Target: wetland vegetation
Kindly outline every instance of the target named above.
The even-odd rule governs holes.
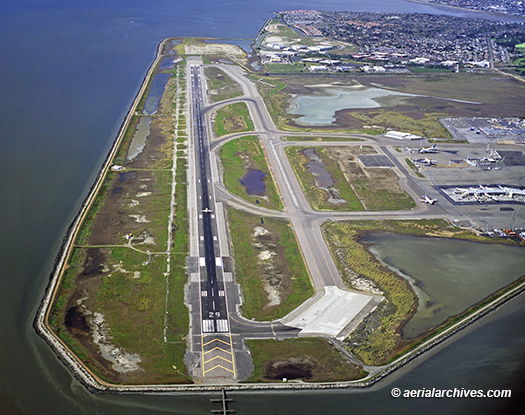
[[[218,110],[217,111],[214,122],[216,136],[221,137],[219,136],[232,133],[253,131],[254,127],[249,112],[247,105],[243,102],[232,104],[223,107]]]
[[[390,167],[364,167],[358,160],[359,156],[379,154],[376,149],[369,146],[335,147],[313,147],[309,149],[295,146],[286,148],[287,154],[308,200],[315,210],[347,210],[351,211],[366,210],[395,210],[410,209],[415,207],[415,202],[400,186],[398,177]],[[315,155],[330,175],[334,183],[327,187],[325,187],[317,181],[319,173],[313,173],[311,168],[312,158],[307,156],[304,151],[315,151]]]
[[[386,231],[401,234],[450,238],[487,243],[494,243],[492,239],[480,236],[472,232],[455,227],[447,222],[437,220],[403,221],[361,221],[330,223],[324,224],[324,232],[333,256],[345,281],[350,287],[383,294],[385,299],[375,312],[365,318],[359,327],[347,339],[347,346],[363,363],[377,365],[386,363],[433,333],[429,331],[410,339],[403,338],[402,329],[418,309],[418,297],[408,281],[378,261],[360,241],[362,237],[371,232]],[[449,324],[458,319],[450,318],[445,324]],[[435,330],[443,330],[441,325]]]
[[[388,76],[374,75],[332,75],[270,76],[253,78],[278,129],[293,131],[328,131],[374,133],[381,132],[388,128],[408,132],[430,138],[452,138],[438,120],[444,117],[509,117],[521,115],[521,97],[525,92],[525,86],[521,83],[503,76],[495,76],[491,74],[454,73],[434,73],[424,74]],[[313,85],[326,87],[349,88],[358,86],[368,88],[379,88],[397,93],[410,94],[415,96],[404,96],[402,101],[390,103],[387,107],[365,109],[359,108],[345,108],[334,112],[335,121],[327,126],[301,126],[297,122],[301,115],[289,113],[293,108],[290,103],[293,97],[312,95]],[[484,87],[478,88],[481,83]]]
[[[228,221],[235,259],[235,270],[236,280],[242,288],[244,302],[241,308],[242,315],[246,318],[260,320],[273,320],[285,316],[313,295],[313,288],[293,231],[287,220],[271,218],[264,218],[242,211],[231,208],[228,211]]]
[[[224,184],[228,190],[235,194],[252,203],[257,203],[267,208],[282,210],[282,204],[273,179],[269,169],[265,155],[256,136],[248,136],[226,142],[219,150],[219,155],[222,166]],[[240,181],[241,179],[250,169],[255,169],[265,174],[263,181],[265,189],[263,195],[250,195]]]
[[[185,265],[188,248],[188,226],[186,192],[186,173],[184,105],[181,89],[185,87],[183,66],[165,73],[168,77],[157,105],[155,117],[149,117],[149,130],[140,129],[143,116],[134,115],[128,125],[113,163],[118,164],[123,170],[107,172],[98,194],[82,225],[51,311],[49,322],[51,328],[92,371],[106,381],[117,383],[141,384],[146,383],[191,383],[184,361],[189,321],[188,311],[184,303],[184,285],[187,281]],[[172,180],[175,180],[175,215],[171,232],[172,243],[167,250]],[[174,154],[176,158],[175,179],[171,170]],[[147,102],[142,96],[139,108]],[[134,140],[140,143],[132,146]]]

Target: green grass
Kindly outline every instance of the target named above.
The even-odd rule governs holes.
[[[253,131],[254,127],[249,112],[247,105],[243,102],[242,102],[224,106],[218,110],[215,119],[215,132],[218,137],[226,134],[238,132]]]
[[[338,195],[347,202],[339,204],[332,204],[327,200],[330,196],[329,192],[319,188],[315,184],[315,177],[308,171],[307,164],[312,160],[303,154],[304,147],[287,147],[286,151],[292,166],[298,178],[304,192],[313,209],[318,210],[334,210],[357,211],[364,210],[363,206],[359,200],[337,165],[328,155],[325,149],[319,147],[315,147],[316,153],[321,159],[325,169],[329,172],[334,182],[333,187],[339,191]]]
[[[175,381],[173,382],[188,381],[188,377],[174,371],[172,367],[173,361],[166,358],[166,345],[163,340],[163,334],[165,310],[165,293],[166,279],[163,273],[166,269],[166,257],[162,255],[153,255],[148,266],[143,266],[142,262],[147,258],[143,255],[127,248],[115,248],[110,252],[111,263],[120,263],[122,269],[131,272],[127,273],[115,271],[104,278],[96,298],[96,311],[102,313],[111,331],[112,341],[118,346],[132,353],[138,353],[143,359],[142,367],[149,372],[154,374],[162,382]],[[169,311],[175,312],[182,307],[181,321],[176,325],[169,325],[170,333],[170,340],[176,340],[185,344],[184,338],[188,330],[188,312],[183,303],[181,307],[176,307],[182,298],[170,298],[172,306]],[[174,291],[175,297],[181,297],[180,284],[173,282],[173,289],[179,288],[179,293]],[[140,271],[140,277],[136,278],[132,271]],[[184,370],[186,366],[177,366]],[[181,361],[182,355],[177,359]]]
[[[405,159],[405,160],[407,164],[415,173],[418,177],[422,178],[426,177],[419,171],[419,168],[408,158]]]
[[[351,112],[350,115],[366,124],[379,125],[385,128],[389,128],[401,131],[407,132],[425,137],[442,138],[452,138],[447,130],[438,120],[448,115],[444,113],[426,113],[424,119],[416,119],[395,111],[390,111],[385,108],[381,108],[370,111],[359,111]]]
[[[311,381],[344,381],[356,379],[366,374],[349,361],[325,339],[317,338],[297,338],[281,340],[246,340],[254,363],[254,370],[246,382],[277,382],[283,379],[269,379],[265,377],[265,373],[272,364],[295,364],[301,361],[311,373],[311,378],[302,380]]]
[[[309,136],[290,136],[280,137],[284,141],[347,141],[351,142],[362,141],[364,140],[358,138],[336,137],[328,137],[320,136],[313,134]],[[359,133],[363,132],[360,129]]]
[[[263,218],[263,225],[260,217],[239,210],[229,209],[228,214],[229,227],[232,240],[235,262],[235,279],[242,286],[244,302],[241,310],[244,317],[259,320],[273,320],[286,315],[313,295],[313,289],[301,254],[294,234],[287,220],[268,218]],[[283,285],[288,288],[281,299],[281,304],[270,306],[267,293],[264,289],[264,284],[261,277],[260,262],[257,257],[258,251],[254,245],[255,241],[253,236],[255,227],[261,227],[268,231],[272,239],[273,249],[277,253],[276,260],[281,273]]]
[[[205,69],[205,73],[207,80],[207,84],[209,91],[210,102],[216,102],[237,97],[242,95],[242,90],[239,84],[231,79],[228,75],[218,68],[210,67]]]
[[[520,43],[522,44],[517,44],[516,43],[515,48],[520,50],[523,53],[525,53],[525,43]]]
[[[131,353],[139,353],[144,374],[135,382],[160,383],[191,383],[184,361],[189,324],[188,310],[184,304],[184,284],[188,283],[185,268],[188,249],[188,231],[186,161],[182,156],[177,159],[176,184],[176,214],[174,220],[173,240],[174,244],[171,256],[171,270],[168,280],[170,293],[166,305],[166,254],[152,254],[149,265],[143,265],[149,256],[124,246],[92,248],[105,258],[103,263],[107,270],[91,275],[87,287],[91,290],[88,301],[95,302],[89,309],[103,314],[113,343]],[[140,198],[139,212],[128,204],[130,196],[124,199],[119,211],[124,216],[131,213],[143,213],[149,222],[134,225],[133,231],[139,233],[146,229],[155,239],[155,246],[136,245],[138,249],[165,252],[167,243],[167,229],[172,176],[170,171],[151,171],[137,170],[137,176],[154,188],[153,193]],[[76,337],[64,327],[65,309],[74,289],[79,290],[75,284],[86,284],[86,277],[82,274],[87,249],[75,248],[60,286],[58,295],[52,307],[50,322],[53,329],[94,372],[99,375],[101,366]],[[81,228],[76,244],[88,244],[91,237],[92,229],[111,189],[119,186],[117,173],[109,172]],[[164,118],[157,117],[164,138],[155,149],[160,156],[155,166],[170,167],[164,156],[173,157],[173,126]],[[116,163],[123,164],[139,117],[134,116],[117,154]],[[168,111],[176,111],[173,105],[176,89],[175,78],[171,78],[160,103]],[[167,343],[164,342],[164,319],[167,307],[168,313]],[[185,74],[181,71],[181,81]]]
[[[262,206],[274,209],[282,210],[282,204],[267,163],[267,160],[256,136],[248,136],[230,141],[222,146],[219,153],[224,170],[224,185],[233,193],[252,203],[259,202]],[[239,181],[249,169],[257,169],[267,174],[264,180],[266,188],[265,195],[261,196],[254,196],[247,193],[245,188]]]
[[[447,68],[427,67],[410,67],[408,68],[411,72],[416,73],[448,73],[453,72],[452,69]]]
[[[286,128],[287,121],[290,117],[287,110],[289,104],[288,99],[288,95],[281,92],[286,89],[287,84],[274,78],[251,77],[256,83],[258,91],[263,98],[267,109],[269,112],[277,128],[282,130],[282,129]],[[260,79],[263,79],[264,83],[260,82],[256,82]]]
[[[277,63],[273,64],[265,64],[264,67],[265,71],[271,74],[279,74],[294,73],[298,73],[307,72],[307,70],[304,66],[300,66],[289,64],[284,64]]]

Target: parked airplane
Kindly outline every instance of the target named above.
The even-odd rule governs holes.
[[[433,205],[437,200],[438,199],[433,199],[431,198],[425,193],[420,200],[422,202]]]
[[[422,147],[419,149],[419,153],[437,153],[436,144],[435,144],[431,147],[426,147],[428,148]]]
[[[438,151],[436,148],[436,144],[432,145],[434,146],[428,147],[421,147],[407,148],[408,151],[412,153],[413,152],[417,152],[422,154],[425,153],[437,153]]]
[[[428,158],[424,157],[426,158],[420,159],[414,159],[413,161],[420,163],[425,164],[430,166],[436,164],[437,162],[436,160],[432,160]]]

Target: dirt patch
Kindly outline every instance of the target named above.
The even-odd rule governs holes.
[[[407,209],[415,206],[414,202],[399,184],[399,178],[391,168],[364,167],[357,156],[362,155],[379,154],[374,148],[353,146],[355,147],[330,147],[326,149],[331,159],[335,161],[341,170],[346,180],[350,185],[364,207],[368,210],[386,210]]]
[[[268,362],[265,364],[264,377],[271,380],[292,379],[299,379],[308,380],[313,377],[312,372],[315,368],[315,365],[309,362],[307,358],[293,358],[286,361]]]
[[[253,245],[258,258],[257,265],[258,273],[261,277],[263,287],[267,294],[268,300],[265,308],[279,305],[285,297],[291,293],[291,282],[288,276],[289,271],[284,254],[284,249],[279,243],[278,235],[271,233],[263,227],[255,227],[253,233]]]
[[[190,55],[224,55],[228,56],[244,57],[245,53],[241,48],[235,45],[212,43],[206,44],[185,45],[185,54]]]

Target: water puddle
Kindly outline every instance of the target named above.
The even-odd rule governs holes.
[[[151,123],[152,120],[151,117],[141,117],[134,134],[128,150],[127,156],[127,160],[130,161],[134,160],[142,151],[145,145],[147,137],[149,136]]]
[[[167,82],[171,74],[165,73],[159,73],[153,78],[146,102],[144,106],[143,114],[148,115],[152,115],[156,113],[165,88]]]
[[[419,299],[419,306],[415,316],[404,326],[403,333],[406,337],[414,337],[444,321],[450,316],[460,313],[470,306],[515,280],[525,273],[525,247],[486,244],[443,238],[421,237],[388,233],[374,233],[362,238],[360,242],[370,244],[370,251],[382,262],[398,273],[408,278]]]
[[[134,171],[130,171],[132,172],[125,172],[119,173],[120,177],[119,178],[120,183],[122,183],[129,179],[136,177],[136,172]]]
[[[246,191],[249,195],[260,196],[264,195],[266,190],[264,179],[267,174],[259,170],[255,169],[249,169],[243,177],[239,180],[241,184],[245,187]]]
[[[180,58],[172,57],[167,57],[163,59],[161,64],[159,68],[161,70],[169,69],[173,69],[176,65]]]

